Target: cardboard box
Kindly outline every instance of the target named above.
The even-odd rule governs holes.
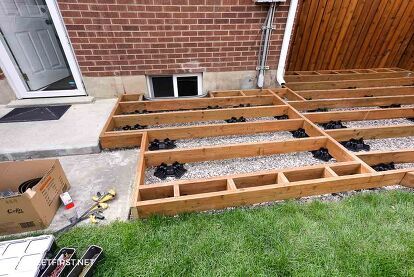
[[[0,199],[0,235],[31,231],[43,229],[49,226],[61,203],[59,195],[65,191],[69,190],[70,186],[59,160],[55,159],[51,160],[34,160],[0,163],[0,191],[4,191],[11,190],[17,192],[20,185],[25,181],[36,178],[42,178],[36,186],[32,189],[28,189],[25,193]]]

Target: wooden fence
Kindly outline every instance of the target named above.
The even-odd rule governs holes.
[[[400,67],[407,69],[414,69],[414,0],[301,0],[298,12],[288,65],[288,70],[313,70]]]

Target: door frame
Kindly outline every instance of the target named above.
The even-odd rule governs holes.
[[[58,97],[67,96],[83,96],[87,95],[83,82],[82,77],[77,60],[76,59],[72,45],[70,42],[66,28],[58,7],[56,0],[45,0],[47,6],[62,47],[63,51],[76,84],[77,89],[69,90],[34,91],[28,91],[25,85],[23,78],[14,61],[8,48],[4,43],[4,39],[0,33],[0,65],[9,83],[16,95],[17,99],[30,98]]]

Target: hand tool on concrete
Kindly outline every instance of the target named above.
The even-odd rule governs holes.
[[[92,197],[92,199],[95,203],[82,214],[78,219],[78,220],[66,226],[55,232],[55,235],[60,234],[65,232],[80,222],[91,217],[89,217],[92,213],[97,212],[101,212],[109,207],[109,206],[106,202],[110,201],[111,200],[116,196],[116,192],[114,189],[110,189],[108,192],[103,195],[99,195]],[[97,220],[96,219],[96,216],[95,214],[93,221]]]

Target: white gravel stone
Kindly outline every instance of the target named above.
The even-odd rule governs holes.
[[[343,108],[337,108],[329,109],[329,111],[346,111],[361,110],[374,109],[378,109],[381,107],[377,106],[370,106],[366,107],[361,107]],[[414,105],[412,104],[408,105],[401,105],[401,108],[414,108]],[[385,111],[385,108],[384,109]]]
[[[286,131],[281,132],[277,132],[263,133],[248,135],[242,135],[222,136],[205,138],[191,139],[180,140],[176,141],[177,148],[193,148],[198,147],[218,145],[227,144],[233,144],[246,143],[268,141],[283,141],[293,139],[292,134]]]
[[[396,150],[400,150],[410,148],[414,148],[414,136],[409,136],[411,137],[390,138],[384,139],[379,139],[365,140],[363,141],[371,147],[370,151],[383,151],[387,150],[389,151]]]
[[[375,120],[357,121],[343,121],[342,124],[349,128],[357,128],[376,127],[384,126],[399,125],[414,125],[414,122],[404,118],[398,118],[396,119]],[[322,128],[323,128],[321,124],[318,125]]]
[[[170,124],[151,125],[146,128],[154,129],[163,128],[181,127],[198,126],[214,124],[224,124],[227,122],[224,120],[213,120],[211,121],[200,121],[184,123]],[[246,122],[265,121],[276,121],[278,120],[273,117],[259,117],[255,118],[246,118]],[[229,123],[227,124],[231,124],[233,123]]]
[[[400,164],[395,164],[395,168],[398,169],[412,169],[410,168],[414,169],[414,163],[398,163]]]
[[[185,167],[188,171],[180,180],[207,178],[228,175],[247,173],[259,171],[272,170],[287,168],[307,166],[326,163],[314,158],[310,152],[298,152],[296,153],[292,153],[276,155],[245,158],[228,159],[226,160],[209,161],[186,164]],[[145,184],[150,184],[164,182],[169,182],[177,180],[173,177],[169,177],[165,180],[162,180],[154,176],[155,167],[147,169]],[[333,158],[329,163],[336,162]]]

